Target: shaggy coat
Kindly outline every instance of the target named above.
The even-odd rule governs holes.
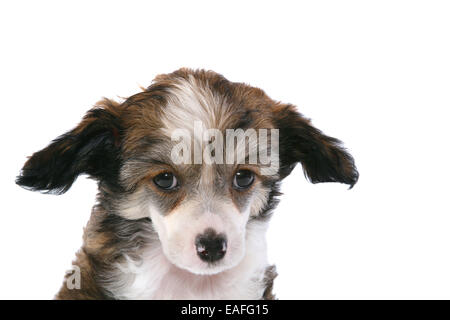
[[[275,268],[267,263],[265,240],[265,231],[270,217],[278,201],[280,183],[300,162],[308,180],[313,183],[336,182],[347,184],[351,187],[358,181],[358,174],[352,157],[342,146],[339,140],[325,135],[291,105],[274,101],[261,90],[242,83],[235,83],[212,71],[181,69],[172,73],[158,76],[149,87],[120,103],[105,99],[97,103],[74,129],[57,138],[49,145],[29,158],[17,180],[18,184],[28,189],[57,194],[66,192],[80,174],[87,174],[98,182],[98,196],[89,221],[84,231],[83,244],[73,263],[81,272],[81,289],[69,289],[65,281],[56,296],[57,299],[273,299],[272,286],[276,273]],[[231,187],[232,180],[241,166],[231,165],[175,164],[169,153],[174,145],[171,135],[179,127],[191,132],[193,121],[200,121],[205,128],[216,128],[225,134],[226,129],[279,129],[279,166],[273,175],[262,175],[257,164],[246,168],[255,174],[253,185],[244,191]],[[210,226],[227,234],[228,243],[227,253],[220,263],[212,265],[201,262],[191,249],[193,235]],[[167,192],[158,188],[153,181],[160,173],[169,171],[177,176],[177,187]]]

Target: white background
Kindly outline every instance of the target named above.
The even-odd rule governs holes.
[[[342,140],[355,158],[360,174],[359,183],[351,190],[340,184],[310,184],[305,180],[300,165],[285,181],[282,190],[285,194],[273,218],[268,235],[270,261],[276,263],[279,273],[274,290],[280,299],[347,299],[450,298],[449,138],[450,76],[450,4],[445,1],[296,1],[289,2],[199,1],[141,1],[72,1],[5,1],[0,4],[1,179],[0,266],[0,298],[52,298],[61,285],[63,276],[81,243],[82,230],[89,217],[96,193],[96,184],[82,176],[67,194],[60,196],[44,195],[23,190],[13,183],[27,156],[44,147],[54,138],[75,126],[87,110],[103,96],[112,98],[128,96],[139,91],[139,85],[147,86],[157,74],[170,72],[182,66],[215,70],[233,81],[243,81],[262,88],[273,98],[294,104],[323,131]]]

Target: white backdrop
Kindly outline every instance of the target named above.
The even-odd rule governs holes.
[[[0,3],[0,33],[1,151],[0,298],[52,298],[61,285],[63,276],[81,243],[82,229],[89,217],[96,193],[96,184],[82,176],[67,194],[60,196],[44,195],[23,190],[13,183],[27,156],[47,145],[54,138],[75,126],[87,110],[102,97],[127,97],[150,83],[155,75],[184,67],[213,69],[231,80],[246,82],[264,89],[272,98],[294,104],[323,131],[342,140],[355,158],[360,174],[359,183],[351,190],[340,184],[308,184],[299,166],[284,182],[282,200],[273,218],[268,235],[270,261],[276,263],[279,273],[274,290],[280,299],[450,298],[450,213],[448,201],[449,162],[450,54],[450,3],[445,1],[307,1],[277,2],[209,1],[128,1],[119,3],[115,1],[13,1]]]

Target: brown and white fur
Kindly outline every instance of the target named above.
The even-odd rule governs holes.
[[[81,289],[69,289],[64,283],[56,298],[61,299],[273,299],[272,286],[276,271],[267,261],[265,233],[270,216],[276,205],[280,181],[300,162],[307,178],[312,182],[339,182],[353,186],[359,177],[353,159],[342,147],[339,140],[326,136],[299,113],[293,105],[275,102],[261,90],[242,83],[235,83],[212,71],[181,69],[170,74],[159,75],[149,87],[120,103],[105,98],[90,110],[77,127],[56,139],[48,146],[29,158],[17,180],[18,184],[28,189],[60,194],[66,192],[80,174],[86,174],[98,181],[99,193],[89,221],[84,232],[82,248],[78,251],[74,264],[81,270]],[[193,134],[196,121],[206,129],[218,129],[224,136],[226,129],[279,129],[279,167],[270,175],[262,175],[263,166],[259,164],[175,164],[170,154],[175,144],[171,137],[177,128]],[[212,237],[223,236],[224,256],[213,262],[199,259],[198,237],[206,232]],[[245,188],[236,188],[234,177],[243,170],[253,176],[252,184]],[[169,173],[177,185],[171,189],[161,189],[155,181],[163,173]],[[194,134],[192,148],[205,148],[200,138]],[[237,150],[238,156],[248,157],[252,150]]]

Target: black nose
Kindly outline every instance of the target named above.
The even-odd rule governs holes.
[[[226,238],[223,234],[218,234],[212,229],[207,229],[204,233],[197,236],[195,242],[197,253],[201,260],[208,262],[214,262],[222,259],[225,255],[227,248],[227,243]]]

